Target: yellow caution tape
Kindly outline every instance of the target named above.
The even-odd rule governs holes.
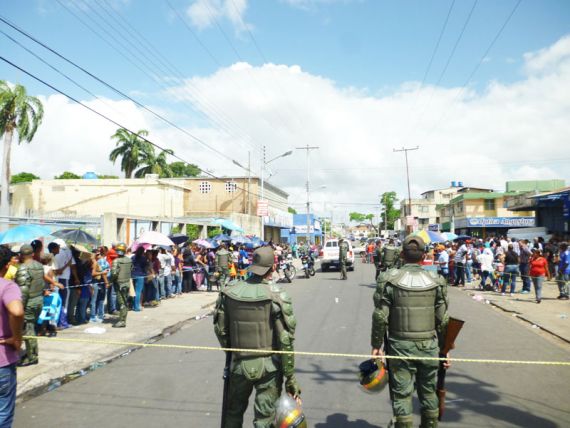
[[[100,340],[69,338],[51,338],[39,336],[24,336],[23,339],[35,339],[51,341],[74,343],[82,343],[148,348],[175,349],[183,350],[214,351],[266,354],[268,350],[233,348],[227,348],[207,346],[166,344],[107,340]],[[526,365],[565,366],[570,366],[570,361],[540,361],[518,360],[485,359],[467,358],[418,357],[386,355],[382,357],[386,359],[402,360],[443,361],[470,363],[497,364]],[[372,359],[380,357],[367,354],[335,353],[320,352],[292,351],[271,350],[272,354],[292,354],[298,356],[326,357],[333,358]]]

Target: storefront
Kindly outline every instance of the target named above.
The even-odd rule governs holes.
[[[307,240],[307,214],[295,214],[293,217],[293,227],[290,229],[281,229],[281,238],[283,242],[291,243],[305,243]],[[313,244],[322,245],[323,237],[322,227],[320,221],[316,219],[314,215],[311,214],[309,220],[309,231],[308,235],[311,243]]]
[[[536,222],[534,217],[468,217],[455,220],[454,224],[455,228],[455,233],[459,235],[467,235],[479,238],[486,238],[490,236],[494,236],[505,235],[509,229],[520,228],[535,227]]]

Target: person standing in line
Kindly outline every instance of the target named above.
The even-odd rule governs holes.
[[[557,298],[561,300],[568,300],[569,298],[570,267],[570,251],[567,242],[562,242],[559,246],[559,258],[557,278],[557,282],[559,289],[559,295]]]
[[[526,294],[530,293],[531,289],[531,279],[529,276],[529,264],[532,253],[528,246],[528,241],[522,239],[519,243],[519,271],[521,276],[522,284],[522,288],[521,293]]]
[[[422,239],[416,236],[409,236],[404,240],[402,254],[405,265],[398,269],[392,269],[380,275],[375,294],[371,336],[372,356],[384,357],[385,349],[388,356],[438,358],[439,350],[443,347],[449,319],[448,314],[447,283],[434,272],[425,271],[421,265],[424,255],[425,244]],[[390,359],[389,364],[392,405],[396,428],[413,428],[412,393],[417,388],[421,409],[421,428],[437,428],[439,412],[439,402],[436,393],[436,376],[439,366],[438,360]],[[444,367],[448,368],[450,364],[444,363]]]
[[[189,244],[184,249],[182,254],[183,258],[183,285],[182,290],[184,293],[188,293],[194,289],[194,285],[193,272],[196,265],[194,254]]]
[[[104,307],[106,292],[109,287],[107,276],[108,271],[102,269],[100,264],[101,256],[98,249],[95,249],[93,255],[93,271],[92,292],[90,308],[91,307],[90,322],[102,323],[104,319]]]
[[[468,252],[467,247],[464,241],[460,241],[459,246],[455,254],[454,258],[456,273],[454,282],[453,286],[465,286],[465,267],[467,252]]]
[[[347,261],[349,246],[347,242],[342,238],[339,241],[339,259],[341,279],[343,280],[347,280]]]
[[[134,256],[128,261],[132,263],[132,277],[135,293],[133,308],[134,311],[141,311],[142,292],[147,274],[149,262],[145,254],[145,249],[141,246],[136,249]],[[119,255],[119,258],[127,258],[123,256]],[[119,254],[118,247],[117,245],[117,254]],[[127,291],[127,298],[128,296],[128,289]]]
[[[24,307],[22,303],[22,297],[21,290],[15,282],[4,278],[13,254],[8,248],[0,245],[0,427],[11,427],[14,415],[16,399],[17,383],[16,366],[19,360],[22,341],[22,333],[24,322]]]
[[[508,244],[507,251],[505,255],[504,265],[505,264],[503,279],[503,284],[501,292],[504,297],[506,291],[507,283],[511,284],[510,285],[510,295],[513,296],[515,292],[516,286],[516,278],[518,274],[519,264],[519,257],[515,251],[512,244]]]
[[[58,325],[63,328],[67,328],[76,322],[74,316],[78,301],[78,296],[75,290],[72,286],[81,284],[77,272],[76,263],[71,251],[67,246],[64,241],[59,238],[48,244],[48,251],[55,256],[55,270],[54,272],[57,277],[57,281],[63,285],[64,289],[59,293],[62,300],[62,310],[60,314],[60,319]]]
[[[532,248],[532,256],[530,260],[529,267],[530,265],[529,273],[533,283],[535,291],[536,299],[536,303],[540,304],[542,299],[542,288],[545,278],[549,276],[548,263],[546,259],[542,255],[542,251],[537,247]]]
[[[158,257],[160,261],[163,278],[164,298],[172,298],[172,274],[173,256],[163,248],[161,248]]]
[[[20,250],[21,262],[16,275],[16,282],[20,288],[22,296],[22,302],[24,309],[24,330],[25,336],[37,336],[37,322],[43,306],[44,274],[43,265],[33,259],[34,254],[31,245],[22,245]],[[26,356],[20,361],[20,366],[26,366],[38,364],[39,360],[39,352],[37,339],[25,339]]]
[[[107,284],[106,288],[107,308],[107,312],[111,315],[118,315],[118,312],[116,308],[116,294],[114,288],[110,284],[111,265],[109,263],[107,258],[108,248],[105,246],[101,246],[99,249],[99,256],[97,261],[100,266],[102,271],[106,273]]]
[[[112,285],[115,289],[117,296],[117,303],[119,311],[119,320],[112,326],[115,328],[122,328],[126,327],[127,311],[127,302],[128,298],[132,272],[132,262],[130,258],[125,257],[126,251],[126,244],[121,243],[116,245],[116,250],[118,257],[113,262],[111,273],[111,279]]]
[[[270,246],[257,248],[253,255],[253,264],[248,268],[251,275],[247,281],[237,281],[230,286],[223,288],[218,298],[214,314],[214,330],[221,346],[225,348],[255,349],[261,352],[232,352],[229,379],[229,391],[224,428],[241,428],[251,392],[255,388],[254,426],[258,428],[269,428],[275,426],[275,405],[281,394],[284,378],[286,392],[295,399],[300,399],[301,391],[295,377],[295,363],[293,353],[274,355],[273,350],[294,351],[294,337],[296,322],[293,312],[291,299],[285,291],[272,282],[274,267],[274,252]]]
[[[438,272],[445,280],[447,283],[449,276],[449,255],[444,245],[438,245],[437,250],[438,251],[437,260]]]
[[[479,287],[481,290],[485,290],[486,286],[487,278],[490,278],[492,287],[493,283],[493,279],[492,277],[494,269],[493,266],[493,260],[494,260],[492,252],[490,248],[485,248],[481,254],[479,255],[477,259],[480,266],[481,274],[481,281]]]

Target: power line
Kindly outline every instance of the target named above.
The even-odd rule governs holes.
[[[1,60],[32,78],[42,84],[88,110],[118,127],[124,129],[130,133],[156,148],[163,151],[170,150],[163,147],[144,136],[137,133],[124,126],[120,123],[106,115],[83,103],[74,97],[61,90],[7,59],[0,55],[0,60]],[[212,173],[204,169],[200,168],[203,173],[216,180],[227,180],[227,177],[219,177]],[[186,164],[190,163],[185,159],[174,153],[169,154],[174,158],[179,160]],[[264,198],[268,200],[281,204],[284,202],[279,200],[270,198]],[[236,188],[248,193],[253,193],[237,185]],[[259,194],[254,194],[259,197]]]

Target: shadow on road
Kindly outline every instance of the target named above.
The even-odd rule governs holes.
[[[380,428],[379,426],[371,424],[361,419],[357,419],[353,421],[349,420],[347,415],[339,413],[334,413],[336,414],[329,415],[324,423],[318,423],[313,426],[316,428]]]
[[[512,406],[500,404],[501,400],[501,396],[497,386],[480,380],[464,374],[450,373],[447,375],[446,389],[458,397],[456,406],[447,406],[444,418],[446,422],[454,422],[459,423],[462,418],[461,413],[466,410],[473,414],[484,415],[495,421],[503,421],[518,427],[528,427],[555,428],[559,426],[557,423],[523,410],[519,408]],[[522,401],[526,400],[526,396],[517,397]],[[447,401],[451,402],[456,401],[448,396]],[[565,411],[562,409],[556,409],[560,411]]]
[[[362,283],[358,284],[358,286],[372,288],[376,288],[376,283]]]
[[[311,363],[311,369],[306,369],[297,367],[295,370],[297,374],[302,373],[311,376],[313,381],[319,384],[323,384],[329,382],[345,382],[354,383],[358,373],[357,368],[353,369],[331,370],[323,370],[320,364]]]

